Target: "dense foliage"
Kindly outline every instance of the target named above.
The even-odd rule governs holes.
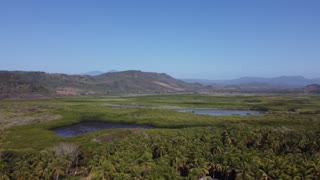
[[[188,128],[176,130],[132,130],[128,137],[115,140],[101,138],[91,142],[94,146],[76,148],[71,144],[66,148],[61,144],[53,148],[48,148],[38,153],[31,151],[18,152],[12,151],[2,151],[0,178],[5,179],[24,179],[28,177],[43,179],[68,177],[85,176],[94,179],[196,179],[206,176],[218,179],[320,179],[320,131],[298,131],[286,128],[261,128],[253,130],[239,126],[221,129],[212,127],[202,128]]]
[[[67,98],[44,100],[16,101],[0,101],[0,179],[114,179],[198,179],[202,177],[221,179],[320,179],[320,96],[308,96],[302,95],[290,96],[227,96],[189,95],[170,95],[166,96],[96,97]],[[69,138],[59,137],[49,129],[89,120],[95,120],[122,123],[147,124],[157,127],[159,129],[127,129],[103,130]],[[189,113],[180,113],[171,109],[180,108],[247,109],[260,110],[266,110],[265,114],[258,116],[216,116],[200,115]]]

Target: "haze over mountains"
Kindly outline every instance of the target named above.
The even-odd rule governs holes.
[[[117,95],[140,94],[178,93],[212,93],[214,92],[231,93],[235,92],[244,93],[258,92],[267,93],[316,93],[320,93],[320,86],[315,84],[320,84],[320,79],[307,79],[301,76],[285,76],[273,78],[262,78],[248,77],[225,81],[199,80],[178,80],[164,73],[145,72],[133,70],[128,71],[103,73],[98,71],[90,72],[89,75],[70,75],[54,73],[18,71],[0,71],[0,98],[24,98],[33,97],[64,96],[87,95]]]
[[[95,76],[100,75],[106,73],[115,72],[119,72],[115,70],[111,70],[106,72],[95,70],[96,71],[92,71],[80,74],[81,75],[86,75]]]
[[[199,83],[205,85],[240,85],[245,86],[254,85],[267,86],[277,88],[299,88],[312,84],[320,84],[320,78],[310,79],[305,78],[302,76],[280,76],[278,77],[271,78],[257,77],[244,77],[236,79],[228,80],[216,80],[196,79],[183,79],[184,81],[192,83]]]
[[[206,79],[179,79],[181,80],[190,83],[198,83],[207,86],[209,85],[221,87],[220,86],[240,85],[245,86],[254,85],[277,88],[300,88],[313,84],[320,84],[320,78],[317,78],[309,79],[302,76],[279,76],[277,77],[268,78],[264,77],[241,77],[236,79],[224,80],[214,79],[216,80]],[[101,75],[106,73],[119,72],[115,70],[105,71],[107,72],[105,72],[97,70],[96,71],[92,71],[81,74],[82,75],[87,75],[94,76]]]

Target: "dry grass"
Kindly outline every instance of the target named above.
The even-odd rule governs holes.
[[[60,115],[44,115],[42,116],[38,116],[36,117],[32,116],[28,117],[29,116],[23,116],[12,118],[5,118],[0,120],[0,128],[7,128],[12,126],[21,125],[33,124],[38,123],[54,120],[60,119],[63,117]]]
[[[17,125],[23,125],[39,123],[58,119],[61,119],[62,117],[61,115],[55,114],[51,111],[49,107],[45,107],[38,105],[40,104],[19,103],[4,103],[0,105],[0,129],[3,129],[11,127]]]

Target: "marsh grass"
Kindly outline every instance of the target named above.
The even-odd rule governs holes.
[[[299,129],[315,129],[320,127],[320,96],[308,96],[304,95],[286,96],[281,95],[265,96],[222,96],[192,95],[188,94],[186,95],[166,95],[126,97],[82,97],[60,98],[45,100],[3,101],[0,104],[1,109],[0,114],[1,118],[0,123],[5,129],[6,136],[3,141],[5,142],[4,149],[18,149],[31,148],[39,150],[55,144],[61,142],[74,140],[85,144],[96,136],[105,133],[115,132],[118,130],[104,130],[73,138],[66,139],[58,136],[50,129],[83,121],[99,121],[150,125],[161,128],[208,127],[206,126],[226,127],[236,124],[242,124],[246,126],[254,128],[263,126],[274,127],[278,127],[282,126]],[[266,114],[259,116],[218,116],[200,115],[189,113],[181,113],[173,110],[161,108],[112,108],[112,105],[138,105],[166,107],[197,108],[230,109],[239,109],[264,110]]]
[[[0,153],[1,177],[6,176],[16,180],[22,176],[44,179],[55,179],[59,178],[74,179],[89,178],[104,179],[198,179],[206,175],[214,176],[221,179],[223,173],[234,179],[243,172],[243,168],[252,174],[257,174],[256,179],[266,179],[263,169],[271,167],[278,170],[269,175],[270,179],[292,179],[301,175],[296,171],[309,172],[311,179],[320,179],[316,163],[320,162],[319,149],[320,113],[320,96],[297,95],[291,96],[278,95],[260,96],[227,96],[193,95],[182,95],[111,97],[83,97],[61,98],[42,100],[0,101]],[[157,128],[136,130],[126,129],[109,129],[92,132],[69,138],[64,138],[55,134],[51,129],[62,126],[78,123],[83,121],[97,121],[151,125]],[[212,116],[177,112],[171,107],[180,108],[207,108],[220,109],[261,110],[265,114],[256,116]],[[52,151],[61,144],[73,144],[79,151],[78,156],[71,158]],[[113,108],[121,105],[142,105],[137,108]],[[274,162],[283,162],[278,168]],[[288,168],[294,173],[287,173]],[[57,117],[51,119],[47,117]],[[43,174],[48,169],[47,174]]]

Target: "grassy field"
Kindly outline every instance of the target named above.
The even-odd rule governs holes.
[[[88,171],[94,171],[88,167],[91,162],[87,158],[95,156],[91,153],[99,151],[93,149],[117,147],[120,153],[131,149],[130,153],[138,147],[131,145],[125,150],[117,144],[127,143],[136,139],[140,139],[142,144],[146,146],[150,143],[155,146],[154,141],[159,141],[162,137],[164,142],[171,143],[172,138],[183,136],[185,141],[190,141],[195,137],[206,134],[210,131],[215,131],[214,135],[208,135],[208,137],[221,135],[225,130],[232,131],[237,128],[240,134],[244,131],[260,131],[265,128],[269,130],[303,132],[314,132],[314,136],[320,133],[320,96],[302,95],[275,95],[261,96],[248,95],[244,96],[238,95],[232,96],[187,94],[189,95],[158,95],[118,97],[81,97],[59,98],[40,100],[8,100],[0,102],[0,123],[1,127],[0,150],[4,154],[17,153],[17,157],[25,153],[31,154],[43,151],[51,151],[53,147],[63,143],[72,144],[80,148],[83,158],[82,169],[86,169],[78,177],[96,176]],[[50,129],[83,121],[98,121],[154,125],[157,129],[139,130],[103,130],[70,138],[59,137]],[[179,108],[199,108],[255,110],[262,111],[263,115],[255,116],[218,116],[200,115],[189,113],[180,113],[173,110]],[[150,159],[150,154],[144,154],[139,165],[149,162],[165,168],[161,171],[172,171],[172,168],[167,169],[154,157]],[[191,170],[187,176],[183,176],[183,169],[189,163],[186,163],[176,168],[175,175],[182,178],[191,178]],[[121,172],[132,176],[133,172],[122,171],[115,166],[119,165],[113,157],[113,161],[107,161],[113,165],[116,173]],[[11,165],[7,163],[7,173],[12,178],[17,176],[11,174],[15,171],[10,169]],[[59,176],[63,177],[70,177],[71,172],[70,168]],[[144,106],[144,108],[118,108],[125,105],[136,106]],[[211,174],[207,172],[196,173],[194,177]],[[145,136],[152,136],[157,140],[151,140]],[[168,152],[169,160],[174,152]],[[106,179],[116,179],[114,175]],[[234,170],[234,176],[237,176],[238,171]],[[57,176],[54,172],[51,176]],[[152,179],[149,175],[147,179]],[[172,161],[170,167],[173,167]]]
[[[160,95],[156,96],[116,97],[82,97],[60,98],[45,100],[18,100],[2,101],[0,104],[0,123],[6,135],[2,148],[18,149],[25,148],[33,148],[38,150],[49,146],[61,141],[65,141],[65,139],[56,136],[50,129],[61,126],[75,123],[86,120],[97,120],[111,122],[120,122],[153,125],[157,127],[173,127],[218,126],[227,126],[234,123],[245,124],[251,126],[284,126],[307,129],[314,129],[320,127],[320,122],[319,118],[320,110],[320,96],[308,96],[304,95],[286,96],[275,95],[273,96],[221,96],[199,95]],[[177,108],[198,108],[259,110],[266,114],[259,116],[217,116],[199,115],[188,113],[179,113],[172,110]],[[150,108],[112,108],[121,105],[141,105],[150,106]]]

